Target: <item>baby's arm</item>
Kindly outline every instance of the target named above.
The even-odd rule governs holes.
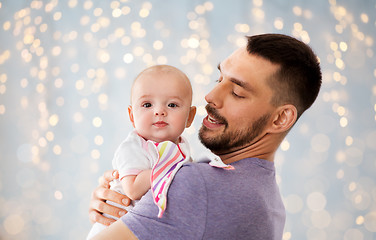
[[[122,187],[125,193],[130,199],[134,200],[138,200],[150,189],[151,185],[150,179],[151,175],[151,169],[147,169],[149,170],[145,170],[141,171],[138,175],[129,175],[124,177],[121,181]]]

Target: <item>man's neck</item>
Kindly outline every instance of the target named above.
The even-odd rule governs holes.
[[[273,162],[274,160],[275,153],[277,150],[284,137],[279,134],[267,134],[258,140],[254,142],[237,149],[230,151],[222,153],[216,153],[222,160],[225,164],[229,164],[246,158],[257,158],[262,159]]]

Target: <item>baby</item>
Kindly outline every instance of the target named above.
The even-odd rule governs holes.
[[[192,106],[192,88],[189,79],[183,72],[176,68],[168,65],[158,65],[147,68],[136,77],[131,90],[131,104],[128,108],[129,117],[134,129],[116,150],[113,162],[113,168],[119,170],[119,180],[111,183],[111,188],[127,196],[133,200],[139,200],[150,188],[155,202],[159,210],[158,218],[162,216],[167,204],[167,194],[168,188],[175,174],[183,163],[191,161],[188,143],[180,134],[192,124],[196,111],[196,107]],[[107,227],[95,222],[88,236],[88,240]],[[109,203],[123,208],[125,207],[109,201]]]

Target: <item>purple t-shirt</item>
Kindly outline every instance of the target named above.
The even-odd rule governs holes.
[[[283,230],[285,221],[285,211],[276,181],[274,163],[256,158],[247,158],[231,164],[236,170],[227,170],[213,167],[206,163],[191,163],[184,165],[177,173],[171,185],[168,193],[167,208],[162,218],[158,218],[158,207],[154,204],[150,190],[130,212],[121,218],[128,227],[140,240],[145,239],[269,239],[282,239]]]

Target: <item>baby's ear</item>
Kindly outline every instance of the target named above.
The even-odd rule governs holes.
[[[189,128],[191,125],[194,119],[196,112],[196,107],[194,106],[193,105],[190,109],[189,115],[187,120],[186,127],[187,128]]]
[[[130,105],[129,104],[128,109],[129,118],[133,126],[134,127],[135,127],[133,113],[132,106]]]

